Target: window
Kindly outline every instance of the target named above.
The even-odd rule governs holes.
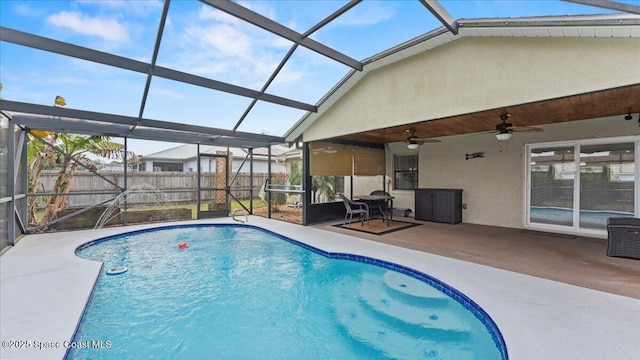
[[[155,172],[183,172],[183,164],[181,163],[159,162],[153,162],[153,168]]]
[[[410,155],[394,155],[394,189],[399,190],[413,190],[418,188],[418,154],[412,154]]]
[[[608,217],[637,217],[635,209],[638,196],[636,192],[636,150],[638,142],[631,138],[620,138],[600,140],[583,140],[561,143],[557,146],[529,145],[529,160],[530,164],[528,176],[529,189],[528,200],[528,223],[537,226],[560,226],[573,229],[578,232],[605,231]]]
[[[548,224],[568,226],[573,226],[574,196],[574,181],[576,169],[574,147],[556,147],[532,149],[530,155],[530,206],[529,210],[531,223]]]

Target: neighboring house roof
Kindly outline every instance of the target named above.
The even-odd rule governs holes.
[[[197,144],[186,144],[151,154],[142,156],[142,161],[149,160],[168,160],[181,161],[195,158],[197,153]],[[200,145],[200,152],[208,154],[216,154],[217,151],[228,151],[233,154],[233,158],[240,158],[244,159],[248,153],[248,150],[243,148],[232,148],[204,145]],[[276,157],[282,154],[287,148],[280,146],[273,146],[271,152],[272,156]],[[266,148],[257,148],[253,150],[254,156],[258,156],[262,157],[267,156],[268,152]]]
[[[279,160],[283,161],[291,159],[302,159],[302,149],[295,148],[291,148],[279,156]]]
[[[295,141],[303,134],[305,130],[352,89],[355,85],[372,71],[465,37],[500,37],[523,38],[564,38],[568,37],[583,38],[640,38],[640,16],[628,14],[615,14],[611,15],[553,16],[513,18],[502,18],[457,20],[459,34],[454,35],[444,26],[434,30],[362,61],[363,65],[363,71],[352,70],[344,77],[317,103],[318,109],[317,113],[307,112],[285,135],[285,140],[289,142]]]

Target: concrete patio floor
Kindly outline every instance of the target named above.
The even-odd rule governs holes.
[[[313,226],[320,229],[364,238],[375,241],[480,264],[620,295],[640,299],[640,260],[606,256],[607,240],[594,238],[582,237],[462,223],[454,225],[421,221],[416,221],[410,218],[393,218],[402,221],[420,223],[419,226],[383,235],[373,235],[342,229],[331,225],[342,222],[334,222]]]
[[[640,280],[640,261],[605,257],[602,251],[607,246],[603,240],[581,238],[571,239],[524,233],[515,230],[467,225],[427,224],[390,234],[379,236],[341,230],[328,224],[302,228],[298,225],[251,216],[248,224],[262,227],[327,251],[354,253],[408,266],[436,277],[466,294],[491,315],[503,334],[511,359],[635,359],[640,350],[637,331],[640,327],[640,298],[638,291]],[[157,225],[29,235],[0,257],[0,335],[4,345],[0,352],[1,359],[62,359],[65,353],[64,341],[71,340],[102,265],[76,257],[74,251],[77,246],[93,239],[143,228],[161,226]],[[10,348],[5,341],[27,340],[32,346],[27,349]],[[588,249],[595,257],[578,252],[569,243]],[[223,219],[179,223],[224,223],[232,220]],[[54,346],[41,350],[33,348],[36,343]],[[565,278],[558,278],[558,273],[564,273]]]

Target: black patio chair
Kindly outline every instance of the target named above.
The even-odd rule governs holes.
[[[354,214],[359,216],[362,227],[364,224],[365,217],[367,221],[367,225],[369,225],[369,208],[367,204],[363,202],[355,202],[347,198],[343,193],[339,193],[339,195],[342,199],[344,203],[346,210],[345,218],[344,220],[344,224],[347,224],[347,217],[349,217],[349,224],[351,224],[352,220]]]

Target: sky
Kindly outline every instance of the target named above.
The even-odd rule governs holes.
[[[293,44],[268,32],[243,22],[199,1],[191,0],[172,0],[157,60],[157,65],[259,91]],[[149,63],[152,57],[163,5],[160,0],[36,0],[1,0],[0,5],[0,25],[9,28]],[[63,95],[69,108],[137,117],[140,112],[146,75],[36,50],[0,41],[0,82],[4,86],[0,96],[4,99],[52,106],[56,95]],[[443,25],[417,0],[365,0],[354,8],[312,35],[313,39],[357,60],[362,60]],[[154,77],[142,116],[146,118],[232,130],[250,104],[251,99]],[[351,69],[303,47],[299,47],[265,92],[314,105]],[[442,0],[441,3],[454,19],[613,13],[609,10],[559,1],[510,0],[498,1]],[[302,33],[344,5],[347,1],[279,0],[237,1],[240,5]],[[239,131],[281,136],[304,115],[305,111],[259,101],[239,127]],[[178,145],[130,139],[129,148],[137,154],[145,155]],[[640,0],[623,2],[640,5]]]

